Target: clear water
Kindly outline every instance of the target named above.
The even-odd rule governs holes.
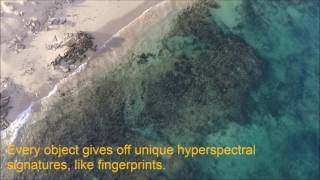
[[[158,46],[143,47],[143,52],[131,52],[122,58],[128,58],[128,63],[121,64],[114,71],[100,74],[75,90],[71,89],[62,94],[50,109],[33,118],[42,120],[27,126],[20,133],[16,143],[26,145],[62,144],[69,145],[76,144],[111,145],[115,146],[130,143],[138,145],[151,144],[160,146],[181,144],[192,145],[246,145],[257,144],[257,155],[253,157],[234,156],[215,158],[197,158],[189,160],[176,157],[162,159],[168,171],[111,174],[97,171],[64,173],[48,172],[13,174],[15,178],[49,177],[93,179],[117,178],[122,179],[150,178],[155,179],[315,179],[319,178],[319,57],[319,2],[314,0],[302,1],[286,0],[278,1],[256,0],[219,0],[219,9],[210,1],[206,2],[202,1],[180,13],[170,31],[160,42],[145,42],[158,44]]]

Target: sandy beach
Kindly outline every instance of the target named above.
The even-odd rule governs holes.
[[[2,97],[10,97],[10,101],[7,105],[8,107],[8,113],[5,118],[9,122],[14,121],[20,113],[24,111],[32,102],[46,96],[58,81],[68,76],[79,65],[75,65],[69,72],[58,70],[50,64],[59,56],[63,55],[68,47],[63,46],[66,40],[66,36],[74,34],[77,32],[84,32],[92,37],[93,48],[86,50],[82,63],[94,56],[104,49],[105,42],[111,38],[114,34],[134,20],[149,8],[161,1],[154,1],[143,0],[135,1],[105,1],[79,0],[60,0],[50,1],[34,0],[32,1],[20,0],[15,1],[5,0],[1,2],[1,93]]]

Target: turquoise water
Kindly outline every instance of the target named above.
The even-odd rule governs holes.
[[[258,153],[254,157],[232,156],[216,158],[210,157],[187,159],[176,157],[162,159],[167,170],[161,172],[113,173],[100,171],[63,173],[57,172],[20,173],[12,176],[22,179],[35,177],[67,179],[71,177],[79,179],[210,179],[317,179],[319,175],[319,46],[319,2],[311,0],[305,1],[229,0],[219,0],[218,6],[210,1],[201,1],[180,13],[168,34],[161,39],[160,46],[157,50],[147,50],[142,53],[131,52],[126,56],[128,63],[122,64],[110,73],[101,74],[76,90],[66,90],[50,109],[39,116],[42,120],[25,128],[28,134],[20,134],[16,144],[33,145],[55,144],[104,145],[115,146],[130,143],[137,145],[151,144],[161,146],[181,144],[203,146],[249,145],[256,144]]]
[[[227,24],[228,20],[214,14],[219,14],[219,10],[211,9],[210,11],[213,17],[227,33],[236,34],[243,38],[249,45],[255,48],[257,53],[268,63],[268,68],[263,81],[257,90],[251,91],[250,96],[252,101],[249,106],[255,106],[250,109],[250,118],[252,122],[249,126],[243,127],[233,124],[226,130],[225,135],[208,137],[208,142],[227,142],[234,143],[239,139],[256,142],[262,153],[257,155],[256,159],[232,160],[227,159],[219,161],[219,178],[231,178],[235,176],[242,179],[251,178],[265,179],[271,176],[275,179],[314,179],[319,176],[319,1],[305,1],[301,2],[287,1],[245,1],[235,9],[230,8],[229,11],[236,11],[241,20],[233,24]]]

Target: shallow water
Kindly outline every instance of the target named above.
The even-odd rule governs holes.
[[[319,2],[311,0],[300,3],[293,1],[262,1],[256,0],[238,1],[225,1],[219,0],[220,8],[210,3],[202,1],[178,14],[167,33],[158,40],[143,39],[131,50],[121,57],[127,61],[118,65],[111,71],[103,71],[103,67],[84,84],[80,83],[64,89],[48,109],[32,116],[34,124],[27,124],[18,134],[15,143],[26,145],[64,144],[68,145],[77,144],[110,145],[115,146],[130,143],[138,145],[148,144],[161,145],[174,145],[178,144],[195,145],[246,145],[257,144],[257,155],[253,157],[234,156],[215,158],[198,158],[187,160],[177,158],[163,159],[167,171],[111,174],[106,172],[81,172],[64,173],[50,172],[10,174],[15,177],[25,178],[38,177],[46,178],[58,176],[62,179],[73,177],[88,179],[99,179],[115,177],[122,179],[134,179],[140,176],[155,179],[316,179],[319,175],[319,17]],[[149,34],[155,34],[151,28]]]

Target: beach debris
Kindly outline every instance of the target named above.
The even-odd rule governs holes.
[[[54,67],[55,68],[59,68],[64,72],[70,72],[74,68],[78,66],[70,66],[78,64],[79,65],[82,60],[86,58],[86,54],[85,54],[89,49],[94,50],[93,41],[92,42],[93,37],[88,34],[84,32],[77,32],[75,33],[67,33],[63,39],[62,41],[58,41],[54,44],[48,47],[54,49],[61,47],[67,47],[66,51],[61,55],[59,54],[51,63]],[[58,39],[55,36],[54,40]]]

